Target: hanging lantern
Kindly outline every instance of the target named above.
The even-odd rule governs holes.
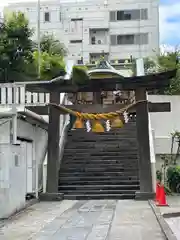
[[[92,128],[92,132],[104,132],[105,131],[103,126],[102,125],[99,121],[95,120],[94,122],[93,120]]]
[[[124,125],[123,121],[119,118],[121,117],[116,117],[116,118],[112,120],[111,125],[112,128],[122,128]]]
[[[79,118],[78,117],[74,124],[74,127],[72,128],[79,129],[83,129],[84,128],[84,124],[82,120]]]

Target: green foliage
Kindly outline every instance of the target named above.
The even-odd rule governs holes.
[[[73,67],[72,78],[72,82],[75,84],[80,85],[84,85],[88,83],[90,79],[89,78],[88,74],[87,73],[88,70],[86,66],[75,66]]]
[[[41,44],[40,42],[41,48],[41,68],[40,66],[41,71],[40,78],[43,80],[49,80],[59,76],[63,76],[65,73],[65,66],[64,57],[67,53],[67,51],[65,48],[65,47],[59,40],[55,39],[53,35],[44,35],[41,40]],[[35,51],[33,55],[34,56],[35,64],[38,65],[38,51]]]
[[[65,73],[65,63],[63,57],[57,54],[58,55],[52,55],[47,52],[42,52],[41,55],[41,66],[40,71],[41,69],[41,74],[40,78],[44,80],[50,80],[54,78],[59,76],[63,76]],[[38,55],[39,55],[38,51],[35,51],[33,55],[34,56],[34,60],[36,64],[34,65],[37,65],[38,59]]]
[[[165,184],[164,188],[166,195],[172,195],[172,193],[171,189],[167,186]]]
[[[32,54],[33,44],[31,39],[33,32],[30,28],[29,30],[28,22],[23,13],[17,12],[19,13],[13,13],[10,15],[5,16],[4,24],[2,26],[0,32],[0,82],[4,82],[21,81],[25,77],[29,74],[25,72],[27,63],[33,61]]]
[[[33,32],[29,27],[28,21],[23,13],[19,12],[18,13],[14,13],[5,16],[4,24],[2,26],[0,30],[0,82],[28,81],[33,79],[37,80],[38,60],[38,56],[37,45],[31,39]],[[67,51],[62,43],[51,35],[49,36],[47,35],[42,37],[41,42],[41,79],[45,80],[49,80],[58,76],[65,74],[65,65],[63,57],[67,54]]]
[[[158,170],[156,172],[156,180],[158,180],[161,184],[162,178],[162,172]]]
[[[178,191],[177,190],[177,187],[180,182],[180,166],[172,166],[174,167],[169,167],[167,170],[167,181],[171,190],[174,192]]]
[[[164,70],[172,70],[176,68],[177,62],[177,57],[179,56],[179,52],[177,51],[173,51],[175,52],[169,52],[166,54],[162,54],[159,56],[158,57],[158,62],[159,66],[163,69],[162,70],[166,71]]]
[[[152,73],[165,71],[172,70],[177,68],[177,73],[176,77],[172,79],[169,87],[165,89],[161,89],[157,92],[160,94],[175,95],[179,95],[180,93],[180,64],[177,64],[177,58],[179,55],[179,51],[175,51],[173,52],[167,52],[169,53],[159,55],[156,60],[150,59],[145,59],[145,68],[147,72]]]
[[[58,55],[63,57],[67,55],[67,50],[64,45],[64,44],[59,41],[60,40],[54,39],[56,38],[52,35],[45,35],[41,38],[41,42],[40,44],[42,53],[43,52],[47,52],[48,54],[57,56]]]

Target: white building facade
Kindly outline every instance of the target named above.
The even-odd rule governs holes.
[[[92,0],[82,1],[74,0],[74,2],[65,1],[65,2],[51,0],[53,1],[41,1],[40,14],[40,22],[41,34],[52,34],[62,42],[64,43],[68,50],[68,59],[73,60],[77,63],[81,63],[81,59],[86,63],[95,63],[103,53],[111,63],[123,63],[132,56],[133,58],[146,57],[156,55],[159,51],[159,0]],[[24,12],[29,20],[31,26],[34,30],[34,39],[37,39],[37,20],[38,6],[36,2],[31,2],[27,3],[20,3],[12,4],[7,7],[7,10],[14,11],[20,11]]]

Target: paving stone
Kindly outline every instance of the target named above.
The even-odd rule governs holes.
[[[66,200],[59,203],[39,203],[30,208],[24,213],[20,214],[17,218],[10,222],[0,229],[0,239],[3,240],[78,240],[133,240],[160,240],[164,239],[159,226],[151,209],[147,202],[136,202],[132,200],[128,201],[107,200],[71,201]],[[179,222],[176,226],[180,227],[180,220]]]
[[[173,218],[169,218],[165,219],[172,231],[178,240],[180,240],[180,217],[175,217]]]

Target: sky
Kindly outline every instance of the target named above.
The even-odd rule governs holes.
[[[160,41],[161,45],[165,45],[176,46],[180,45],[180,30],[177,29],[180,29],[180,0],[160,0],[160,10],[159,8],[160,16]],[[7,3],[21,2],[32,1],[38,1],[36,0],[0,0],[0,8],[4,8],[2,7],[8,4]]]
[[[180,45],[180,30],[177,29],[180,29],[180,0],[160,0],[160,36],[161,44],[164,44],[176,46]]]

